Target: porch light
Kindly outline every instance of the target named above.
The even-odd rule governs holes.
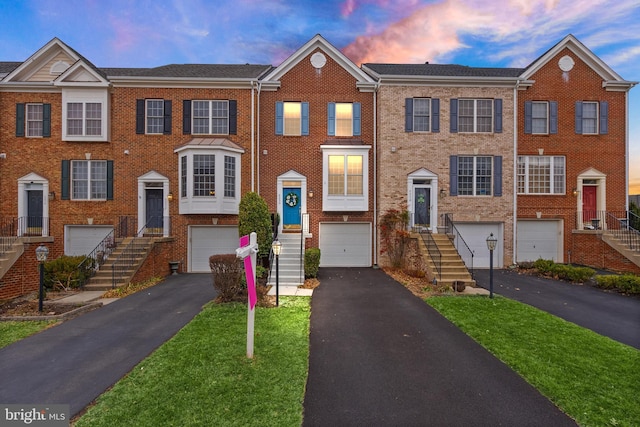
[[[173,195],[171,191],[167,196],[167,199],[170,203],[173,199]]]
[[[313,198],[314,193],[312,189],[311,188],[308,192],[308,196],[309,198]]]
[[[50,201],[55,199],[55,192],[51,191],[53,192],[51,192],[48,194],[48,198]]]
[[[279,306],[279,257],[281,252],[282,244],[278,239],[274,240],[272,244],[272,249],[275,256],[276,264],[276,306]]]
[[[44,263],[46,262],[49,250],[45,245],[41,244],[35,249],[36,258],[39,263],[39,304],[38,306],[39,312],[43,312],[44,287]]]
[[[490,252],[490,298],[493,298],[493,254],[496,247],[497,242],[497,238],[492,234],[494,233],[490,233],[490,235],[486,240],[487,246]]]
[[[439,193],[439,198],[442,199],[446,197],[446,191],[443,189],[441,189]]]
[[[576,197],[578,196],[579,192],[577,189],[578,188],[573,188],[572,193],[573,196]]]

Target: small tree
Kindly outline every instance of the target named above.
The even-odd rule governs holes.
[[[407,244],[409,240],[409,233],[407,229],[409,221],[409,214],[407,210],[389,209],[382,217],[379,225],[380,229],[381,243],[381,253],[388,256],[391,267],[396,268],[402,268],[405,263],[405,252]]]
[[[269,253],[272,241],[272,223],[267,204],[265,200],[258,194],[254,192],[249,192],[244,195],[241,200],[239,206],[239,214],[238,218],[239,224],[239,237],[246,235],[256,231],[257,237],[257,242],[259,247],[258,256],[262,258],[267,257]]]

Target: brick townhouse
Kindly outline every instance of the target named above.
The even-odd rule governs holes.
[[[609,214],[624,219],[626,214],[628,155],[627,92],[636,83],[625,81],[571,35],[565,38],[526,68],[489,68],[431,64],[365,64],[360,68],[318,34],[278,66],[254,64],[208,64],[168,65],[151,68],[99,68],[56,37],[23,62],[0,62],[0,209],[3,255],[0,259],[0,299],[34,290],[38,277],[34,249],[43,242],[50,248],[50,257],[90,254],[107,242],[113,247],[146,237],[151,243],[135,277],[168,274],[170,260],[185,272],[207,272],[210,254],[233,252],[238,245],[238,205],[243,194],[257,191],[279,218],[278,235],[286,249],[285,281],[301,281],[301,252],[308,247],[321,248],[321,266],[370,266],[383,263],[377,229],[378,220],[389,208],[408,208],[412,230],[437,235],[455,225],[457,251],[473,253],[473,267],[486,267],[489,263],[486,239],[491,232],[498,240],[495,257],[497,268],[540,257],[564,261],[626,263],[618,251],[604,247]],[[600,261],[586,257],[593,245],[599,245]]]

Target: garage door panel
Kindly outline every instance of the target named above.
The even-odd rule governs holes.
[[[559,256],[561,244],[560,221],[554,220],[521,220],[517,222],[517,255],[516,257],[518,262],[529,261],[534,261],[541,258],[555,261],[559,261]]]
[[[68,225],[69,226],[65,226],[65,255],[73,256],[86,255],[90,254],[107,235],[113,231],[113,226]]]
[[[189,229],[190,240],[189,253],[189,272],[210,272],[209,259],[210,255],[223,254],[230,254],[235,252],[239,245],[239,238],[237,226],[191,226]]]
[[[455,225],[458,231],[470,249],[474,253],[473,262],[473,268],[488,268],[490,265],[490,252],[487,247],[486,239],[492,233],[497,239],[497,244],[493,256],[494,267],[498,268],[502,268],[504,264],[503,260],[504,246],[504,241],[502,229],[502,224],[472,223],[457,223],[456,221]]]
[[[325,267],[366,267],[371,266],[371,227],[369,223],[360,223],[356,224],[346,223],[320,223],[320,247],[321,253],[320,266]]]

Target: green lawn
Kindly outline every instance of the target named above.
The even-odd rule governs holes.
[[[57,323],[56,321],[0,321],[0,348],[4,347],[49,327]]]
[[[430,297],[427,302],[479,343],[512,368],[582,426],[640,426],[640,351],[607,338],[527,305],[506,298],[468,297]]]
[[[77,421],[77,426],[265,426],[299,426],[302,421],[302,408],[308,368],[310,298],[293,298],[281,297],[279,308],[256,308],[254,359],[246,359],[246,333],[247,311],[245,304],[210,304],[174,337],[137,366],[132,372],[99,398],[97,404]]]

